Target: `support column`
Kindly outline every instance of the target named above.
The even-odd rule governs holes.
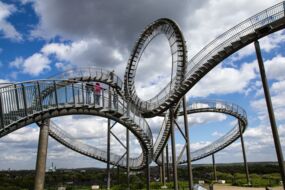
[[[162,167],[161,165],[162,169],[162,185],[165,186],[165,163],[164,158],[165,160],[164,155],[164,148],[162,151]]]
[[[110,173],[110,145],[111,135],[110,137],[111,133],[111,121],[112,120],[108,119],[108,123],[107,136],[107,190],[111,189],[110,188],[110,180],[111,182],[110,176],[111,178]]]
[[[147,167],[146,165],[146,178],[147,182],[146,180],[147,184],[147,190],[150,190],[150,171],[149,160],[150,162],[149,158],[150,160],[149,156],[149,152],[147,152],[147,156],[146,163]]]
[[[174,115],[173,110],[174,109],[170,108],[170,116],[171,138],[172,155],[172,160],[173,174],[174,190],[178,190],[178,184],[177,171],[176,154],[175,136],[174,123]]]
[[[36,165],[36,172],[34,185],[34,189],[37,190],[44,190],[45,177],[46,163],[47,154],[48,142],[48,138],[49,132],[48,132],[50,120],[46,120],[41,123],[39,135],[38,149]]]
[[[160,176],[160,182],[162,185],[162,166],[159,166],[158,164]]]
[[[130,188],[130,175],[129,160],[129,131],[127,128],[126,131],[127,129],[126,134],[126,140],[127,154],[126,153],[127,159],[126,163],[127,169],[127,189],[129,190]]]
[[[285,189],[285,172],[283,155],[279,137],[277,126],[276,124],[274,112],[272,104],[271,99],[270,93],[267,81],[265,70],[262,57],[260,48],[259,43],[258,41],[255,41],[255,46],[256,54],[259,66],[261,78],[263,86],[265,96],[268,112],[271,125],[271,128],[273,136],[276,152],[279,164],[280,171],[283,183],[283,189]]]
[[[168,144],[166,144],[166,167],[167,177],[167,181],[170,182],[170,178],[169,165],[169,151]]]
[[[213,172],[214,176],[212,177],[214,177],[214,181],[217,181],[216,168],[215,160],[215,156],[213,153],[212,155],[213,168]]]
[[[120,183],[120,169],[118,165],[117,167],[117,180],[118,184],[117,182],[118,186]]]
[[[183,103],[184,119],[185,136],[186,137],[185,142],[186,140],[186,149],[187,159],[188,179],[189,189],[192,190],[194,188],[193,185],[193,181],[192,166],[191,161],[190,144],[190,138],[188,124],[187,107],[186,98],[184,95],[183,99]]]
[[[247,180],[247,184],[250,185],[250,182],[249,173],[247,161],[245,149],[243,136],[241,128],[241,123],[239,120],[239,130],[241,143],[243,155],[244,164],[246,175]]]

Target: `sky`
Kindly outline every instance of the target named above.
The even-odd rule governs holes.
[[[93,66],[110,70],[114,69],[116,74],[122,78],[133,46],[139,35],[148,24],[160,18],[169,18],[175,20],[183,32],[187,45],[189,59],[208,43],[220,34],[253,15],[279,2],[275,0],[252,0],[249,4],[247,0],[234,1],[228,0],[206,0],[202,1],[188,0],[175,1],[171,0],[148,0],[142,1],[126,0],[118,1],[114,0],[104,1],[51,0],[47,1],[21,0],[0,1],[0,82],[16,82],[28,80],[44,79],[70,68],[84,66]],[[248,115],[249,124],[244,134],[248,162],[261,161],[277,161],[257,63],[253,44],[250,44],[226,59],[212,70],[186,94],[188,102],[194,99],[217,99],[236,103],[245,109]],[[260,42],[281,142],[285,144],[285,55],[284,51],[285,41],[285,31],[282,30],[260,39]],[[139,97],[146,100],[154,96],[170,81],[171,71],[171,56],[169,46],[165,36],[157,36],[149,45],[143,54],[136,73],[135,85]],[[34,169],[35,165],[39,128],[33,124],[22,128],[0,139],[0,169]],[[214,113],[189,114],[191,152],[209,144],[223,135],[233,127],[235,119],[228,115]],[[62,129],[66,130],[75,137],[90,145],[106,149],[107,119],[94,116],[66,116],[53,119]],[[52,161],[58,168],[105,167],[103,163],[81,155],[68,149],[49,137],[47,167],[51,166]],[[232,145],[215,154],[217,163],[243,162],[240,141],[236,140]],[[147,120],[155,138],[159,131],[163,118],[156,117]],[[138,141],[131,134],[131,156],[138,156],[141,152]],[[124,143],[125,137],[125,128],[117,124],[114,128],[114,132]],[[112,151],[122,155],[123,147],[112,137]],[[177,130],[176,135],[178,152],[183,146],[183,139]],[[206,158],[193,163],[211,163],[211,158]]]

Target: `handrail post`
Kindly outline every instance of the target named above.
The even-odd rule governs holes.
[[[28,115],[27,108],[26,96],[25,87],[23,83],[21,84],[22,90],[23,99],[24,107],[24,112],[26,116]]]
[[[105,99],[104,94],[104,88],[102,91],[102,107],[104,108],[105,107],[105,103],[103,102],[105,102],[104,97]]]
[[[84,92],[84,88],[83,81],[81,86],[82,88],[82,98],[83,104],[85,104],[84,101],[85,103]],[[86,97],[86,99],[87,99],[87,98]]]
[[[76,105],[75,98],[74,85],[74,83],[72,83],[72,91],[73,99],[74,107]]]
[[[36,82],[37,84],[38,95],[39,97],[38,96],[39,100],[40,109],[43,110],[42,101],[41,93],[39,81]]]
[[[57,108],[58,106],[58,99],[57,92],[56,83],[57,82],[53,81],[54,89],[55,97],[55,101]]]
[[[65,97],[66,105],[68,102],[67,89],[66,85],[65,84]]]
[[[19,111],[20,107],[19,109],[19,100],[18,95],[17,86],[18,85],[14,84],[15,95],[16,101],[17,110]]]
[[[1,123],[1,127],[4,128],[4,119],[3,108],[2,93],[1,91],[0,94],[0,115]]]

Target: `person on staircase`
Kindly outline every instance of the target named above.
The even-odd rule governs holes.
[[[96,82],[94,86],[94,90],[93,88],[95,97],[95,103],[98,105],[100,105],[100,98],[102,90],[102,88],[100,84],[101,83]]]

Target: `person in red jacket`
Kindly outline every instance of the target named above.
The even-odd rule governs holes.
[[[102,88],[100,84],[101,83],[96,82],[94,86],[94,90],[93,88],[95,96],[95,103],[98,105],[100,105],[100,98],[102,90]]]

